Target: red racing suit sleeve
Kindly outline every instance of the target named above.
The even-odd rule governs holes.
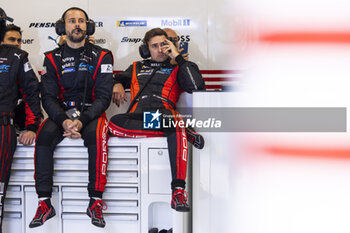
[[[83,112],[80,117],[79,120],[85,125],[92,120],[97,118],[103,114],[106,111],[110,104],[112,95],[113,87],[113,58],[111,52],[107,52],[103,50],[100,56],[101,56],[97,63],[95,73],[93,77],[95,84],[93,90],[93,101],[92,105]]]
[[[36,132],[40,124],[41,118],[41,111],[39,93],[39,85],[38,80],[28,60],[28,53],[23,53],[22,59],[21,59],[17,76],[20,91],[23,97],[23,101],[25,104],[25,109],[26,119],[25,123],[26,129],[31,131]]]

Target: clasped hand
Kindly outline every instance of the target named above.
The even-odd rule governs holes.
[[[64,131],[63,136],[66,137],[73,139],[77,139],[82,137],[81,136],[80,130],[82,129],[82,122],[79,120],[75,120],[73,121],[69,119],[66,119],[62,124]]]

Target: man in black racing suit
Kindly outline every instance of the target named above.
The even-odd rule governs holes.
[[[44,70],[42,77],[42,103],[49,117],[43,123],[39,130],[35,150],[35,185],[39,200],[38,209],[30,225],[31,228],[40,226],[48,219],[56,215],[51,202],[53,179],[53,152],[57,144],[65,137],[74,139],[83,137],[84,145],[88,148],[89,160],[89,175],[88,192],[90,199],[87,214],[91,219],[92,224],[99,227],[104,227],[105,223],[102,213],[104,205],[102,198],[106,183],[108,126],[105,111],[110,104],[113,84],[113,60],[111,52],[98,46],[90,44],[85,40],[89,22],[87,14],[82,9],[74,7],[67,10],[62,17],[67,35],[67,43],[54,50],[45,53]]]
[[[196,64],[185,60],[178,52],[174,44],[167,39],[167,35],[161,28],[155,28],[146,33],[140,49],[140,53],[143,58],[151,57],[151,59],[135,62],[125,71],[120,73],[115,76],[115,84],[113,90],[113,100],[117,105],[126,100],[124,88],[130,88],[131,94],[131,103],[127,113],[113,116],[110,120],[109,129],[112,134],[119,137],[155,137],[166,136],[167,138],[172,175],[172,181],[171,186],[173,193],[171,203],[171,207],[178,211],[186,212],[190,210],[187,200],[187,195],[185,191],[185,184],[187,165],[188,148],[186,130],[181,124],[176,124],[176,127],[166,129],[157,127],[151,130],[143,128],[143,112],[147,111],[153,114],[152,121],[157,118],[162,114],[172,116],[174,122],[178,122],[182,119],[176,111],[176,103],[181,92],[185,91],[190,93],[195,90],[204,90],[205,86],[204,81]],[[175,59],[178,65],[172,65],[169,59]]]
[[[39,126],[41,118],[41,114],[39,94],[39,86],[37,78],[32,69],[28,59],[28,53],[12,45],[6,45],[4,44],[0,46],[0,142],[0,164],[1,168],[0,173],[0,196],[1,200],[0,211],[0,232],[2,232],[3,208],[7,188],[10,177],[10,173],[12,160],[17,144],[17,137],[13,123],[15,107],[19,96],[22,95],[25,108],[25,132],[21,132],[18,139],[21,144],[26,145],[32,144],[35,139],[37,130]],[[2,8],[0,8],[0,32],[3,35],[6,24],[6,20],[10,19],[6,15]]]

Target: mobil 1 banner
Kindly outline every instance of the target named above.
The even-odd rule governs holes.
[[[143,111],[143,129],[154,129],[163,130],[180,127],[190,127],[194,128],[199,132],[346,132],[346,108],[338,107],[304,107],[300,108],[294,107],[261,107],[257,108],[247,107],[239,107],[235,108],[179,108],[175,114],[160,110],[150,111]]]

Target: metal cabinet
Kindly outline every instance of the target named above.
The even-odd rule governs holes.
[[[171,175],[166,138],[155,138],[131,139],[110,137],[108,146],[109,150],[107,183],[103,198],[108,207],[104,214],[106,221],[106,227],[102,229],[93,226],[90,222],[90,218],[85,214],[89,200],[87,189],[88,175],[88,157],[87,150],[83,145],[82,140],[76,140],[64,139],[57,147],[54,154],[54,185],[52,202],[56,211],[56,216],[40,227],[32,229],[28,227],[29,223],[34,215],[37,207],[37,196],[34,185],[34,165],[33,158],[34,150],[33,146],[26,147],[19,145],[14,156],[11,177],[5,207],[4,232],[11,233],[25,232],[26,233],[42,232],[59,233],[94,232],[117,233],[147,233],[150,228],[155,227],[168,229],[173,228],[175,232],[183,232],[183,217],[189,216],[177,213],[170,208],[171,195],[170,190]]]

